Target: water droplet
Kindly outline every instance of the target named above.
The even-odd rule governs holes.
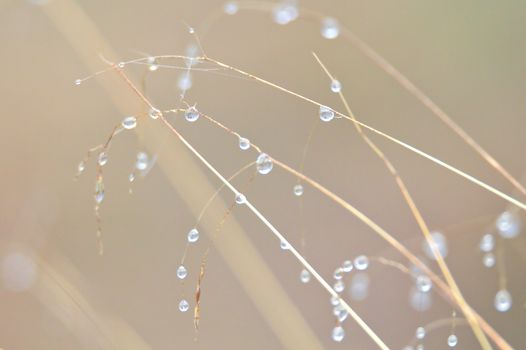
[[[199,232],[195,227],[188,232],[187,239],[189,243],[194,243],[198,241],[199,237]]]
[[[331,305],[335,306],[339,304],[340,304],[340,298],[336,296],[331,296],[330,303],[331,301]]]
[[[134,181],[135,179],[135,175],[134,173],[130,173],[128,177],[128,179],[130,183]]]
[[[354,261],[354,267],[358,270],[365,270],[367,269],[369,265],[369,261],[368,257],[364,255],[359,255],[361,256],[356,257]]]
[[[286,241],[282,240],[281,242],[280,240],[280,248],[283,250],[288,250],[290,247],[288,243]]]
[[[332,339],[337,342],[341,342],[344,338],[345,336],[345,332],[342,326],[337,326],[333,328],[332,335]]]
[[[353,264],[351,260],[347,260],[343,262],[342,267],[343,271],[347,273],[353,270]]]
[[[98,158],[98,163],[100,166],[104,166],[108,161],[108,156],[106,152],[103,151],[99,153]]]
[[[295,196],[302,196],[304,191],[304,189],[302,185],[300,184],[296,184],[293,188],[293,192]]]
[[[337,20],[333,18],[326,18],[322,20],[321,32],[322,36],[327,39],[334,39],[338,37],[340,32],[340,29],[339,24]]]
[[[188,273],[186,268],[182,265],[180,265],[177,270],[177,277],[180,279],[184,279],[186,278]]]
[[[494,266],[496,261],[496,259],[493,253],[489,252],[490,253],[486,253],[483,257],[483,263],[485,267],[490,268]]]
[[[349,294],[353,300],[360,301],[366,299],[368,295],[370,279],[367,273],[361,272],[355,274],[352,279],[350,285]]]
[[[82,82],[82,80],[80,79],[76,79],[75,81],[75,85],[77,85],[77,86],[81,84]]]
[[[521,229],[521,222],[519,216],[515,213],[510,212],[506,211],[500,215],[496,221],[496,226],[501,236],[508,239],[516,237],[520,233]]]
[[[195,33],[195,29],[193,27],[189,27],[188,30],[188,31],[190,34],[194,34]]]
[[[185,312],[189,310],[189,304],[187,300],[184,299],[180,301],[179,305],[179,309],[181,312]]]
[[[103,179],[102,176],[98,176],[96,182],[95,186],[95,190],[94,195],[96,203],[100,204],[103,200],[105,195]]]
[[[420,340],[424,339],[425,335],[426,335],[426,331],[424,327],[418,327],[416,330],[415,334],[416,338]]]
[[[341,88],[342,88],[341,84],[338,80],[334,79],[332,79],[330,87],[332,92],[337,93],[341,92]]]
[[[189,122],[194,122],[198,120],[200,116],[200,114],[194,105],[190,107],[189,106],[185,112],[185,119]]]
[[[498,291],[495,297],[494,304],[495,307],[497,311],[501,312],[505,312],[509,310],[511,308],[512,304],[512,299],[511,295],[507,290],[503,289],[503,290]]]
[[[151,107],[149,110],[148,114],[150,118],[155,120],[159,118],[162,114],[160,110],[154,107]]]
[[[260,174],[265,175],[271,172],[273,165],[272,158],[271,160],[270,156],[264,153],[260,153],[256,161],[257,170]]]
[[[251,145],[249,139],[241,137],[239,137],[239,148],[242,150],[247,150],[249,149]]]
[[[86,166],[84,161],[81,161],[77,166],[77,174],[79,174],[79,175],[84,172]]]
[[[333,288],[337,293],[341,293],[345,289],[345,285],[343,281],[342,280],[338,280],[333,286]]]
[[[239,9],[237,2],[231,1],[224,3],[223,10],[224,12],[229,15],[233,15],[237,13]]]
[[[319,116],[322,121],[327,122],[331,121],[334,118],[335,114],[333,110],[328,107],[324,106],[320,106],[319,112]]]
[[[159,66],[157,63],[156,58],[154,57],[148,57],[147,61],[149,65],[148,68],[151,72],[158,70]]]
[[[183,72],[180,76],[177,84],[179,89],[184,92],[188,90],[192,87],[192,79],[191,75],[187,72]]]
[[[489,252],[494,249],[495,243],[495,239],[493,235],[488,233],[483,236],[480,242],[480,244],[479,246],[481,251],[484,252]]]
[[[416,286],[420,292],[426,293],[430,291],[432,287],[432,282],[430,278],[426,275],[419,275],[416,279]]]
[[[124,68],[125,64],[124,62],[119,62],[118,65],[119,68]]]
[[[244,204],[246,201],[246,197],[245,195],[241,193],[237,193],[235,197],[235,202],[238,204]]]
[[[137,122],[136,117],[132,116],[129,116],[124,118],[121,124],[122,124],[123,128],[129,130],[133,129],[137,126]]]
[[[333,278],[336,280],[341,280],[343,277],[343,270],[342,268],[338,268],[334,271],[333,276]]]
[[[279,4],[274,8],[273,13],[273,18],[276,23],[281,25],[285,25],[297,19],[299,15],[299,11],[295,2],[293,1],[284,1],[283,3]]]
[[[333,311],[334,317],[335,315],[340,323],[341,323],[345,321],[345,320],[348,316],[348,311],[344,308],[343,304],[339,304],[335,306],[334,305]]]
[[[138,152],[137,154],[137,158],[135,166],[137,170],[145,170],[148,166],[149,162],[149,158],[147,153],[143,152]]]
[[[447,240],[446,237],[441,233],[436,231],[435,232],[431,232],[431,237],[437,247],[439,252],[443,259],[447,256],[448,252]],[[430,259],[435,260],[436,260],[432,250],[427,241],[428,240],[424,240],[422,244],[422,249],[423,247],[424,252]]]
[[[458,339],[456,335],[455,334],[450,334],[447,340],[447,343],[449,347],[455,347],[458,343]]]
[[[300,281],[303,283],[308,283],[310,280],[311,276],[309,271],[305,269],[303,269],[300,274]]]

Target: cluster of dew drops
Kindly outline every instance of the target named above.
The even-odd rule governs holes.
[[[368,256],[360,255],[353,260],[346,260],[334,272],[333,277],[335,281],[333,287],[334,291],[339,294],[345,290],[344,276],[354,269],[361,271],[367,270],[369,263]],[[519,215],[511,211],[505,211],[496,219],[496,228],[499,235],[504,239],[511,239],[518,236],[522,227]],[[278,24],[285,25],[293,21],[299,17],[299,9],[296,0],[284,0],[276,5],[272,13],[273,20]],[[342,342],[345,336],[345,331],[342,325],[348,316],[348,312],[340,302],[341,298],[333,296],[330,301],[332,306],[332,310],[337,322],[332,331],[332,339],[336,342]],[[483,265],[488,268],[493,268],[497,263],[494,251],[496,239],[494,233],[486,233],[481,238],[479,248],[483,254],[482,261]],[[336,39],[340,33],[340,27],[336,19],[328,17],[321,20],[321,35],[326,39]],[[503,287],[496,294],[494,300],[494,308],[500,312],[506,312],[512,307],[512,297],[509,291]],[[134,182],[136,170],[145,173],[151,166],[151,160],[146,152],[138,152],[134,170],[129,175],[129,182]],[[256,163],[257,172],[262,175],[269,174],[273,168],[272,158],[268,154],[262,152],[257,155]],[[421,293],[429,293],[432,288],[432,283],[429,277],[419,273],[415,278],[416,289]],[[339,115],[328,106],[319,106],[319,119],[324,122],[329,122]],[[96,180],[94,197],[96,204],[100,205],[104,198],[104,186],[101,175]],[[444,235],[435,231],[433,238],[444,258],[447,253],[447,248]],[[186,121],[193,123],[199,119],[200,114],[195,105],[187,108],[184,114]],[[126,116],[121,123],[121,130],[131,130],[137,128],[137,118],[133,116]],[[238,2],[230,1],[225,3],[223,9],[226,14],[233,15],[239,11]],[[189,244],[195,244],[199,239],[199,230],[194,226],[188,233],[186,239]],[[244,152],[252,147],[249,139],[239,136],[238,141],[238,147]],[[188,269],[182,264],[177,268],[176,275],[178,279],[183,280],[188,277]],[[330,83],[330,90],[334,93],[341,93],[342,87],[340,81],[333,79]],[[98,155],[97,162],[99,166],[104,166],[108,161],[108,154],[103,150]],[[300,281],[307,284],[311,279],[311,275],[308,270],[304,269],[300,272]],[[416,329],[415,338],[422,342],[426,334],[425,328],[421,326]],[[459,343],[456,334],[450,334],[447,339],[447,346],[454,347]],[[153,107],[147,112],[151,119],[158,119],[162,114],[160,110]],[[298,182],[293,188],[293,194],[298,197],[303,195],[305,188]],[[179,303],[179,310],[184,313],[190,309],[190,303],[184,298]],[[244,204],[248,201],[243,193],[235,193],[235,202],[240,205]],[[153,57],[148,60],[150,71],[155,71],[159,67]],[[85,169],[86,165],[82,160],[77,167],[77,173],[81,174]],[[281,249],[285,250],[289,249],[289,244],[283,240],[280,244]],[[429,257],[434,259],[427,244],[424,249]],[[423,344],[419,343],[415,349],[423,350]],[[83,80],[77,79],[74,84],[80,85]],[[413,348],[409,346],[403,350],[412,350]],[[361,282],[368,283],[368,278]]]
[[[257,155],[255,164],[258,173],[262,175],[267,175],[273,170],[273,163],[272,158],[267,154],[262,152]],[[199,118],[201,114],[194,105],[188,108],[185,112],[185,119],[189,122],[196,122]],[[186,239],[189,244],[194,244],[198,242],[200,235],[199,230],[194,226],[188,233]],[[240,136],[238,139],[238,147],[243,151],[249,150],[251,146],[249,139]],[[181,280],[187,279],[188,274],[188,270],[182,263],[177,269],[176,275]],[[234,199],[236,204],[242,205],[247,203],[247,198],[243,193],[237,192]],[[179,303],[179,310],[184,313],[188,311],[190,306],[189,302],[183,297]]]

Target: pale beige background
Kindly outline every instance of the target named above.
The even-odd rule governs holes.
[[[203,290],[201,329],[196,343],[191,315],[177,312],[181,290],[174,274],[184,246],[185,234],[196,220],[159,167],[135,185],[134,196],[128,195],[127,175],[141,144],[133,134],[121,135],[114,143],[106,170],[107,198],[102,208],[106,253],[102,258],[97,255],[92,205],[93,163],[79,182],[72,181],[76,166],[88,148],[101,142],[123,116],[102,87],[112,75],[74,86],[73,81],[92,72],[84,63],[87,58],[104,68],[96,50],[79,53],[63,35],[83,30],[73,13],[61,13],[71,27],[57,27],[42,8],[27,1],[4,0],[0,2],[2,137],[0,240],[2,283],[0,290],[0,349],[95,349],[99,348],[154,349],[278,349],[283,345],[215,249],[210,255]],[[368,123],[405,140],[508,192],[513,189],[398,85],[343,40],[322,41],[317,24],[300,20],[284,27],[274,24],[268,15],[251,12],[217,18],[222,1],[76,1],[120,58],[137,58],[137,51],[153,54],[182,54],[191,40],[184,23],[197,27],[208,55],[341,109],[339,102],[328,90],[328,81],[310,54],[315,50],[342,82],[356,114]],[[301,1],[301,5],[336,16],[417,83],[517,177],[525,174],[526,129],[524,95],[526,88],[526,5],[520,1],[374,1]],[[492,305],[497,286],[496,270],[483,269],[477,241],[507,204],[501,200],[409,152],[375,137],[399,168],[431,228],[444,229],[450,243],[449,263],[468,301],[517,349],[525,342],[524,237],[504,243],[505,263],[515,306],[506,315],[495,312]],[[187,99],[263,147],[271,154],[297,167],[312,123],[316,121],[316,108],[254,82],[211,74],[197,73]],[[420,254],[420,235],[391,178],[349,125],[334,123],[320,126],[312,141],[304,171],[361,209]],[[302,315],[307,325],[326,348],[374,349],[374,345],[353,321],[346,321],[347,339],[339,345],[329,340],[333,321],[326,292],[314,283],[302,286],[298,280],[299,264],[288,254],[281,252],[274,237],[245,209],[233,213]],[[313,191],[305,189],[306,256],[328,280],[340,262],[361,253],[400,258],[362,224]],[[408,278],[388,269],[373,265],[369,299],[351,304],[390,346],[400,348],[409,341],[418,325],[451,315],[451,309],[435,294],[433,308],[427,313],[414,313],[407,303],[410,284]],[[299,243],[299,209],[291,189],[296,180],[278,170],[250,185],[247,194],[295,244]],[[175,125],[223,174],[230,174],[255,157],[239,152],[232,137],[202,121],[190,126],[179,119]],[[162,107],[172,106],[178,97],[176,71],[159,70],[150,77],[149,96]],[[204,234],[199,246],[190,252],[189,263],[192,281],[186,292],[191,295],[200,258],[208,242]],[[139,113],[139,103],[124,84],[110,85],[126,96],[128,113]],[[459,327],[460,349],[477,347],[470,330]],[[429,336],[428,348],[444,349],[447,329]],[[34,259],[5,263],[15,252]],[[79,41],[75,46],[89,48],[97,44]],[[30,288],[22,293],[13,291],[12,285]],[[140,66],[129,70],[139,78]],[[57,6],[65,0],[56,0],[45,6]],[[247,175],[237,183],[246,187]],[[221,234],[229,234],[228,221]]]

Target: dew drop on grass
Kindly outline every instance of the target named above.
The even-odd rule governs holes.
[[[334,296],[332,296],[330,300],[331,304],[331,305],[335,306],[339,304],[340,304],[340,299],[338,297]]]
[[[189,122],[194,122],[198,120],[200,116],[199,112],[196,108],[195,106],[191,106],[187,108],[185,112],[185,119]]]
[[[242,150],[247,150],[249,149],[251,145],[249,139],[241,137],[239,137],[239,148]]]
[[[428,276],[424,275],[419,275],[416,279],[416,283],[417,289],[421,292],[426,293],[430,291],[432,287],[432,282],[430,278]]]
[[[308,270],[304,269],[300,272],[300,281],[303,283],[308,283],[310,281],[311,277],[310,272]]]
[[[288,250],[290,247],[288,243],[286,241],[282,240],[281,242],[280,240],[280,248],[283,250]]]
[[[341,280],[343,277],[343,272],[344,272],[342,268],[340,267],[336,269],[333,274],[333,278],[336,280]]]
[[[135,167],[139,170],[144,170],[148,167],[149,159],[148,154],[144,152],[138,152]]]
[[[341,92],[342,86],[340,82],[338,80],[334,79],[332,79],[330,87],[332,92],[337,93]]]
[[[335,114],[333,110],[328,107],[324,106],[320,106],[319,112],[319,116],[322,121],[327,122],[328,122],[334,119]]]
[[[338,37],[340,33],[340,28],[337,20],[333,18],[326,18],[322,20],[321,27],[321,33],[324,38],[329,39],[334,39]]]
[[[437,231],[431,233],[431,237],[435,244],[442,258],[446,258],[448,251],[447,240],[445,236],[441,233]],[[422,244],[422,249],[423,247],[424,252],[430,259],[435,260],[437,260],[436,259],[430,246],[427,241],[428,240],[424,240]]]
[[[224,12],[229,15],[233,15],[237,13],[239,9],[237,2],[233,1],[229,1],[224,4],[223,9]]]
[[[504,238],[510,239],[516,237],[520,233],[521,229],[521,224],[519,216],[517,214],[509,212],[510,211],[505,211],[497,218],[496,225],[500,235]]]
[[[332,339],[336,342],[340,342],[344,339],[345,335],[345,332],[342,326],[337,326],[333,328],[332,335]]]
[[[503,289],[499,291],[498,291],[495,297],[494,301],[494,305],[497,311],[501,312],[505,312],[509,310],[511,308],[512,304],[512,299],[511,295],[507,290]]]
[[[246,200],[246,196],[245,195],[241,193],[237,193],[235,197],[235,201],[236,203],[242,205],[240,204],[245,204]]]
[[[488,253],[486,253],[483,257],[483,263],[485,267],[490,268],[494,266],[496,262],[496,259],[494,254],[490,252]]]
[[[489,252],[493,250],[494,248],[495,243],[495,239],[493,235],[488,233],[483,236],[480,242],[479,247],[482,252]]]
[[[449,347],[455,347],[458,343],[458,339],[456,335],[455,334],[450,334],[447,340],[447,343]]]
[[[273,19],[276,23],[281,25],[285,25],[297,19],[299,15],[299,11],[296,2],[290,0],[286,0],[281,3],[276,5],[273,11]]]
[[[96,181],[94,195],[96,203],[99,204],[103,201],[105,194],[104,185],[103,180],[101,176],[99,176]]]
[[[273,164],[272,159],[268,155],[264,153],[260,153],[258,157],[257,156],[256,164],[257,170],[260,174],[265,175],[269,173],[270,173],[273,168]]]
[[[106,152],[103,151],[99,153],[98,158],[98,163],[100,166],[104,166],[108,161],[108,156]]]
[[[84,161],[81,161],[77,166],[77,174],[79,174],[79,175],[84,172],[86,166]]]
[[[341,293],[345,289],[345,285],[343,281],[342,280],[338,280],[333,286],[333,288],[337,293]]]
[[[181,312],[185,312],[189,310],[189,304],[187,300],[183,299],[182,299],[179,304],[179,309]]]
[[[82,81],[81,79],[76,79],[75,81],[75,85],[81,85]]]
[[[342,267],[343,271],[347,273],[353,270],[353,264],[351,260],[347,260],[343,262]]]
[[[183,279],[187,277],[187,269],[182,265],[181,264],[178,268],[176,273],[178,278],[181,279]]]
[[[137,122],[136,117],[132,116],[127,116],[129,117],[125,117],[122,121],[121,124],[123,128],[129,130],[133,129],[137,126]]]
[[[189,243],[194,243],[198,241],[199,239],[199,232],[195,227],[188,232],[187,239]]]
[[[161,115],[162,114],[160,110],[154,107],[151,107],[149,110],[148,114],[150,118],[155,120],[159,118]]]
[[[348,316],[348,311],[344,308],[342,304],[337,304],[339,305],[334,306],[333,311],[333,315],[337,317],[337,318],[340,323],[344,321]]]
[[[300,184],[296,184],[293,188],[293,192],[295,196],[299,196],[298,197],[303,195],[304,189],[302,185]]]
[[[149,65],[148,68],[151,72],[158,70],[159,66],[157,63],[156,58],[154,57],[148,57],[147,61]]]
[[[416,330],[415,334],[416,338],[420,340],[425,338],[426,332],[424,327],[423,327],[418,327]]]
[[[364,255],[359,255],[361,256],[356,257],[354,261],[354,267],[358,270],[365,270],[367,269],[369,265],[369,261],[368,257]]]

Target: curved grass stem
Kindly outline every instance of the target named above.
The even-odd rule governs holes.
[[[442,289],[452,302],[460,307],[464,307],[467,311],[466,315],[472,316],[488,336],[502,349],[511,349],[513,348],[480,316],[463,299],[459,299],[456,291],[452,289],[445,283],[422,262],[395,238],[364,214],[340,197],[312,179],[274,158],[274,163],[286,171],[309,184],[316,189],[362,221],[409,260],[430,276],[437,286]],[[386,345],[346,302],[342,299],[338,295],[333,289],[290,243],[291,251],[298,260],[332,296],[336,296],[352,317],[381,349],[389,349]],[[161,114],[161,120],[179,139],[211,172],[235,194],[239,193],[236,188],[217,171]],[[281,233],[247,200],[246,205],[272,232],[278,239],[288,243]],[[127,77],[120,67],[114,66],[117,71],[134,91],[149,107],[154,107],[151,103]],[[255,77],[254,79],[298,97],[321,107],[321,104],[260,78]],[[354,122],[362,126],[366,125],[355,120]],[[351,117],[339,114],[353,121]],[[228,130],[225,126],[217,122],[217,124]],[[229,67],[219,62],[219,66]],[[253,76],[240,70],[249,77],[255,76]],[[233,71],[239,71],[235,68],[230,67]]]
[[[356,123],[357,119],[351,109],[347,100],[340,90],[338,95],[345,107],[347,113],[351,118],[355,126],[358,133],[364,141],[371,149],[383,162],[386,167],[393,177],[404,199],[407,204],[436,260],[440,269],[446,280],[458,305],[465,315],[477,339],[484,350],[491,350],[491,346],[480,326],[467,304],[454,278],[431,235],[429,228],[411,195],[409,190],[399,174],[398,171],[390,160],[384,153],[363,131],[360,125]],[[313,53],[314,57],[332,82],[335,79],[317,55]]]

